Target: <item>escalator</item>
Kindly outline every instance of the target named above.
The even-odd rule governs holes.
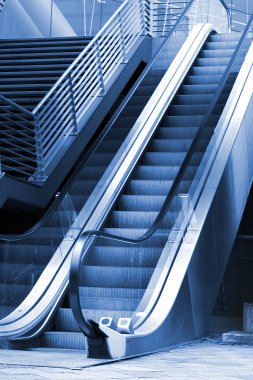
[[[135,90],[129,102],[115,120],[114,126],[108,132],[90,159],[80,166],[68,192],[49,220],[35,233],[2,243],[1,258],[3,268],[1,290],[2,294],[0,332],[2,338],[20,340],[12,344],[16,347],[35,346],[86,349],[86,339],[80,331],[65,300],[53,321],[51,318],[67,288],[71,250],[84,230],[104,228],[101,237],[93,240],[91,250],[86,253],[78,285],[82,318],[91,319],[86,332],[85,322],[80,328],[88,334],[89,355],[101,355],[99,342],[102,341],[103,351],[105,338],[115,334],[115,343],[137,338],[133,333],[133,325],[140,325],[140,319],[148,322],[148,314],[144,313],[159,268],[163,267],[163,245],[165,241],[172,245],[176,242],[181,230],[173,227],[178,223],[178,215],[185,197],[187,205],[191,204],[187,195],[193,177],[198,171],[203,154],[221,114],[236,77],[236,73],[229,77],[222,89],[222,95],[215,107],[203,141],[179,190],[179,196],[171,205],[173,212],[167,217],[153,237],[141,249],[126,246],[124,241],[114,243],[105,235],[110,232],[117,236],[126,236],[131,244],[131,239],[142,235],[155,222],[164,201],[170,192],[184,162],[221,85],[224,74],[239,40],[240,35],[214,35],[212,27],[199,25],[184,44],[185,37],[174,36],[176,46],[184,46],[166,72],[171,59],[165,50]],[[123,334],[100,323],[101,318],[106,320],[122,318],[129,324],[129,328],[123,327],[120,331],[131,334]],[[110,184],[118,175],[119,181],[116,191]],[[240,53],[238,66],[241,66],[247,46]],[[137,140],[143,153],[132,151]],[[71,302],[79,323],[78,313],[75,309],[75,301]],[[46,325],[48,330],[37,337]],[[122,352],[110,356],[130,355]],[[222,67],[217,58],[222,55]],[[25,338],[35,338],[26,344]],[[129,159],[127,169],[123,161]],[[132,352],[138,352],[138,343]],[[71,285],[71,297],[73,300],[73,286]],[[74,257],[80,246],[78,242]],[[103,339],[96,339],[100,333]],[[149,129],[144,125],[149,122]],[[159,344],[156,338],[157,349]]]
[[[251,96],[250,83],[252,76],[252,37],[251,30],[253,16],[242,34],[211,35],[207,40],[169,107],[157,125],[138,157],[121,183],[120,188],[110,203],[110,210],[102,220],[100,231],[87,231],[77,243],[72,263],[70,282],[70,292],[72,308],[79,326],[87,337],[88,355],[98,357],[123,357],[148,352],[187,340],[199,338],[205,333],[211,312],[251,185],[253,172],[249,139],[252,135],[250,128],[252,117],[250,113]],[[104,200],[104,207],[109,207]]]
[[[239,36],[223,35],[211,35],[200,52],[194,63],[175,96],[172,104],[161,121],[146,149],[132,173],[103,226],[103,231],[112,235],[133,238],[143,235],[155,220],[161,208],[198,129],[229,61],[233,50],[238,42]],[[97,321],[104,316],[112,316],[116,318],[132,316],[141,300],[158,262],[161,252],[168,238],[168,232],[173,226],[174,215],[163,221],[165,227],[159,231],[159,235],[152,239],[140,249],[137,247],[117,245],[114,241],[101,241],[102,244],[94,244],[85,256],[84,265],[81,275],[80,292],[82,296],[80,302],[87,318],[91,318]],[[223,95],[220,103],[216,106],[212,121],[208,126],[211,135],[221,114],[233,84],[233,78],[227,84],[227,90]],[[197,154],[187,176],[180,186],[179,192],[186,195],[189,191],[189,187],[197,171],[201,156]],[[227,48],[225,54],[223,47],[225,42]],[[222,62],[218,57],[223,52]],[[211,78],[207,83],[208,74]],[[109,308],[105,309],[106,304]]]

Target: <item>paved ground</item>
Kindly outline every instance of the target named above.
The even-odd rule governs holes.
[[[83,358],[76,355],[72,357],[68,354],[15,351],[0,350],[0,380],[9,380],[57,379],[61,380],[66,379],[72,380],[85,379],[95,380],[108,379],[165,379],[196,380],[223,379],[227,380],[234,379],[253,380],[253,346],[230,346],[221,344],[221,336],[211,337],[198,342],[182,346],[166,351],[134,359],[126,360],[103,365],[96,361],[96,366],[80,368],[80,364],[84,363]],[[86,362],[86,365],[92,365],[92,362]]]

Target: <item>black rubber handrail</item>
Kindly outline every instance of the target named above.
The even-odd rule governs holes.
[[[178,26],[193,4],[195,0],[190,0],[181,16],[177,21],[160,46],[157,51],[155,55],[145,68],[127,94],[122,101],[119,106],[111,117],[109,121],[103,131],[89,150],[82,160],[78,165],[60,192],[56,199],[39,221],[31,228],[26,231],[22,233],[16,234],[0,234],[0,240],[9,242],[21,240],[30,236],[40,229],[49,219],[56,210],[60,204],[67,193],[69,188],[74,181],[77,174],[80,169],[84,163],[93,153],[97,148],[125,108],[137,89],[148,73],[154,63],[161,53],[164,47],[168,42],[168,41],[173,35]]]
[[[90,238],[100,237],[128,244],[137,245],[146,241],[155,233],[162,223],[167,212],[170,207],[175,195],[176,195],[189,163],[195,152],[209,119],[212,115],[215,107],[229,76],[231,69],[237,58],[240,50],[244,42],[250,27],[253,21],[253,15],[249,21],[246,27],[229,62],[228,66],[216,91],[206,114],[198,130],[186,155],[176,177],[155,220],[144,234],[137,238],[128,238],[115,235],[96,230],[85,231],[79,239],[73,254],[70,272],[70,278],[69,282],[70,292],[70,301],[73,313],[78,324],[82,331],[89,337],[93,338],[97,336],[97,334],[94,330],[92,323],[85,319],[82,312],[78,288],[79,288],[79,280],[81,263],[85,250],[89,244],[91,244]],[[149,318],[149,314],[145,319]]]

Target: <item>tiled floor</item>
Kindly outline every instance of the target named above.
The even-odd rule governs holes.
[[[93,362],[90,360],[84,359],[78,354],[72,357],[68,354],[14,351],[0,350],[0,379],[20,380],[39,379],[88,379],[92,380],[109,379],[168,379],[193,380],[202,379],[206,380],[221,379],[230,380],[234,379],[253,380],[253,346],[230,346],[221,344],[221,335],[212,337],[193,343],[143,357],[115,362],[103,365],[96,361],[94,366],[90,366]],[[88,365],[84,368],[81,368],[82,365]]]

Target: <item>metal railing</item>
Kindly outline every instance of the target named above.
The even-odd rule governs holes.
[[[146,0],[145,5],[148,23],[148,28],[150,33],[154,36],[164,36],[171,31],[173,27],[177,21],[180,17],[185,8],[190,1],[188,0]]]
[[[189,1],[172,0],[165,0],[158,2],[154,0],[125,0],[114,14],[95,37],[91,41],[74,61],[32,112],[28,111],[3,97],[0,98],[0,106],[4,114],[1,120],[1,124],[3,131],[3,141],[7,138],[8,144],[3,143],[1,150],[3,169],[9,173],[35,182],[43,182],[47,177],[47,168],[54,158],[56,154],[69,136],[78,134],[84,115],[98,97],[106,93],[109,81],[121,65],[127,62],[130,57],[130,53],[141,35],[152,33],[156,35],[165,35],[172,30]],[[17,125],[18,133],[13,132]]]
[[[44,178],[44,167],[36,163],[41,161],[39,144],[40,140],[38,134],[41,132],[37,131],[36,132],[34,115],[23,107],[1,95],[0,96],[0,106],[1,114],[0,125],[1,147],[1,163],[3,168],[10,173],[19,173],[19,175],[32,176],[37,169],[39,177]]]

